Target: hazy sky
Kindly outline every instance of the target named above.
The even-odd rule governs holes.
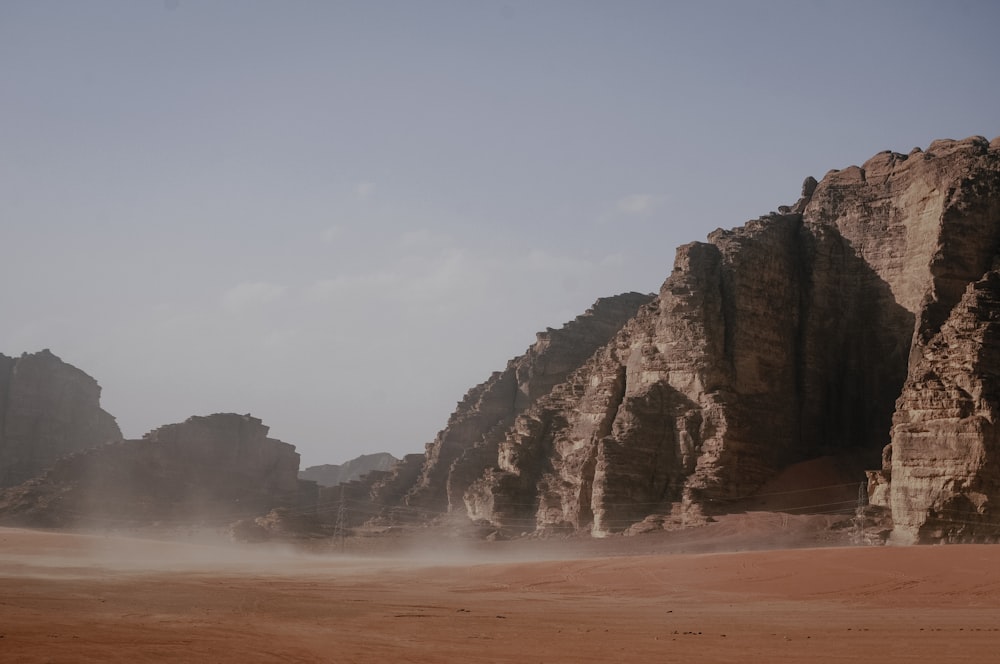
[[[103,387],[103,404],[130,438],[197,413],[251,412],[303,454],[303,464],[338,463],[364,452],[420,453],[467,390],[533,343],[536,330],[560,326],[602,296],[630,290],[654,292],[671,270],[675,247],[796,201],[803,178],[864,161],[883,148],[906,152],[937,138],[1000,135],[1000,2],[816,2],[462,1],[336,2],[0,0],[0,352],[11,356],[46,348],[95,377]]]

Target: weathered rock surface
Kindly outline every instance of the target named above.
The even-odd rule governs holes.
[[[34,477],[51,466],[59,457],[108,442],[121,440],[122,434],[113,417],[101,409],[99,401],[101,389],[95,380],[82,371],[66,363],[46,349],[32,354],[23,354],[18,359],[0,355],[0,488],[14,486]]]
[[[297,478],[299,457],[292,445],[267,437],[268,427],[249,415],[217,414],[160,427],[138,440],[127,440],[90,449],[60,458],[51,469],[38,478],[0,492],[0,517],[3,521],[57,526],[122,527],[135,525],[227,522],[236,518],[262,514],[274,508],[315,504],[315,484]]]
[[[893,421],[891,455],[883,477],[890,478],[888,498],[894,520],[893,540],[898,543],[941,541],[1000,541],[1000,434],[997,429],[1000,412],[1000,273],[991,270],[981,280],[969,285],[960,301],[938,332],[919,347]]]
[[[862,458],[873,468],[890,440],[886,472],[873,474],[874,499],[891,501],[898,539],[932,539],[945,533],[932,519],[957,514],[976,526],[946,529],[949,537],[982,536],[989,517],[1000,475],[994,473],[993,445],[992,282],[983,278],[997,260],[1000,237],[1000,142],[975,137],[961,141],[935,141],[926,151],[882,152],[863,164],[805,181],[801,200],[781,211],[678,249],[674,268],[655,301],[644,307],[592,356],[521,409],[497,409],[491,428],[478,422],[462,433],[465,412],[486,413],[490,408],[461,408],[428,451],[417,489],[406,496],[411,507],[445,489],[453,513],[460,497],[469,518],[516,531],[584,531],[599,536],[624,530],[654,514],[666,522],[697,522],[748,497],[787,465],[824,456]],[[509,395],[510,376],[497,375],[466,398],[473,404],[492,388]],[[453,431],[460,444],[448,445]]]
[[[504,371],[494,373],[488,380],[469,391],[449,419],[448,424],[428,446],[416,483],[407,489],[404,504],[420,512],[442,512],[461,507],[464,492],[495,459],[497,444],[516,416],[549,392],[614,335],[653,296],[636,293],[625,294],[600,299],[586,312],[557,330],[551,328],[537,334],[536,342],[522,355],[510,361]]]
[[[347,482],[358,479],[372,471],[386,471],[400,461],[389,453],[374,453],[360,456],[340,464],[327,464],[309,467],[299,472],[299,479],[313,481],[324,487],[332,487]]]
[[[914,317],[886,298],[887,287],[834,227],[813,224],[800,214],[784,214],[756,220],[735,231],[716,231],[708,241],[679,248],[673,274],[665,283],[655,304],[645,309],[582,369],[521,417],[501,446],[497,467],[465,496],[470,513],[502,526],[586,530],[598,535],[621,531],[652,513],[679,514],[682,521],[699,522],[705,512],[724,510],[727,503],[747,496],[784,466],[812,457],[884,444],[893,402],[903,381]],[[877,324],[885,334],[864,336],[862,331]]]

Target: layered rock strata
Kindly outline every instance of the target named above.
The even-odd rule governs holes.
[[[1000,145],[976,137],[962,141],[935,141],[926,152],[880,153],[861,166],[828,173],[819,183],[807,179],[799,202],[732,231],[715,231],[706,242],[682,246],[656,301],[644,309],[582,367],[517,417],[499,445],[496,460],[463,494],[468,516],[511,529],[586,531],[598,536],[621,530],[653,513],[671,514],[695,521],[746,496],[788,464],[824,455],[867,453],[873,465],[892,434],[891,491],[894,517],[899,510],[899,531],[919,529],[942,499],[929,484],[919,485],[913,478],[938,474],[940,492],[982,506],[967,466],[936,469],[940,460],[954,457],[977,468],[990,466],[965,455],[987,444],[990,418],[941,424],[938,432],[918,440],[910,429],[909,385],[926,386],[926,354],[968,286],[992,267],[1000,235]],[[968,377],[988,371],[962,348],[957,371]],[[979,442],[959,450],[940,432],[947,429]],[[989,309],[982,294],[970,310]],[[949,408],[942,408],[940,419],[956,417]]]
[[[66,363],[47,350],[14,358],[0,355],[0,488],[14,486],[34,477],[51,466],[59,457],[108,442],[122,440],[122,434],[113,417],[99,407],[101,388],[95,380],[82,371]]]
[[[891,509],[894,525],[892,540],[897,543],[952,541],[1000,542],[1000,433],[997,429],[1000,412],[1000,273],[991,270],[980,280],[970,285],[939,331],[925,343],[919,345],[894,418],[892,437],[881,480],[888,480],[888,495],[881,495]]]
[[[0,493],[0,516],[4,521],[56,526],[119,527],[157,523],[165,525],[207,522],[221,523],[241,517],[262,514],[274,508],[304,508],[316,503],[315,484],[297,479],[299,456],[292,445],[267,437],[268,427],[249,415],[218,414],[160,427],[138,440],[128,440],[86,450],[59,459],[51,469],[39,477]]]
[[[873,444],[873,432],[887,429],[890,407],[903,379],[912,319],[897,307],[875,312],[857,303],[872,300],[883,287],[835,231],[814,232],[798,213],[759,219],[736,231],[713,233],[709,243],[680,247],[672,276],[666,281],[655,304],[642,312],[583,368],[518,420],[501,445],[496,466],[465,495],[470,515],[502,526],[586,530],[598,535],[619,531],[653,513],[677,513],[695,523],[705,510],[724,510],[727,503],[746,496],[784,466],[814,456]],[[885,325],[887,336],[867,345],[852,335],[870,321]],[[836,280],[822,270],[833,263],[840,271]],[[808,331],[823,329],[823,347]]]
[[[993,386],[998,365],[993,358],[997,346],[992,322],[997,315],[994,292],[1000,241],[1000,138],[989,143],[975,136],[961,141],[934,141],[923,158],[937,176],[922,195],[908,198],[924,206],[925,242],[934,245],[919,303],[907,378],[895,410],[890,445],[884,450],[882,470],[869,473],[869,492],[873,504],[891,510],[894,524],[891,542],[993,541],[1000,536],[1000,520],[993,505],[1000,499],[1000,475],[995,466],[992,424],[997,402]]]
[[[395,504],[396,495],[403,493],[402,504],[391,511],[401,519],[408,515],[420,519],[458,509],[465,510],[462,498],[466,489],[495,460],[498,444],[516,416],[549,392],[609,340],[645,304],[652,300],[653,296],[636,293],[626,293],[617,296],[599,299],[591,308],[559,329],[550,328],[537,334],[536,342],[522,355],[510,361],[504,371],[495,373],[486,381],[470,389],[449,419],[447,425],[426,448],[415,477],[412,466],[402,468],[395,478],[381,478],[375,493],[384,505]]]

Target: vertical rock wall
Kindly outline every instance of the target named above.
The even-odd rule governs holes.
[[[113,417],[99,407],[100,388],[96,381],[82,371],[64,362],[47,350],[14,358],[0,355],[0,488],[16,485],[38,475],[53,464],[59,457],[108,442],[121,440],[122,435]]]
[[[269,428],[259,419],[247,414],[220,413],[207,416],[193,416],[181,423],[165,425],[146,434],[143,438],[144,448],[153,451],[167,466],[174,466],[188,477],[187,484],[199,490],[189,495],[193,504],[199,501],[198,493],[203,491],[209,502],[232,502],[234,508],[252,510],[296,504],[299,487],[298,471],[300,458],[293,445],[268,437]],[[166,456],[175,456],[177,460],[171,463]]]
[[[1000,536],[1000,515],[995,514],[995,503],[1000,500],[993,423],[998,404],[995,386],[997,370],[996,303],[996,268],[1000,253],[1000,139],[989,143],[978,136],[960,141],[934,141],[918,163],[937,178],[931,184],[937,206],[931,215],[925,205],[924,216],[933,233],[924,233],[932,250],[927,266],[928,276],[919,306],[906,383],[899,398],[893,420],[891,447],[887,449],[883,472],[873,477],[876,488],[889,486],[878,493],[881,505],[891,508],[894,525],[892,540],[899,543],[946,541],[987,541]]]
[[[996,257],[1000,227],[998,146],[976,139],[934,142],[926,152],[880,153],[860,167],[830,172],[821,182],[807,181],[798,204],[730,231],[715,231],[706,243],[683,246],[659,296],[577,372],[519,416],[499,446],[496,463],[464,494],[468,515],[514,529],[572,529],[607,535],[657,511],[695,518],[704,512],[723,511],[790,463],[824,455],[860,451],[874,466],[890,437],[896,401],[926,350],[970,282],[978,280]],[[938,435],[917,443],[900,434],[905,414],[896,412],[891,473],[894,511],[907,490],[907,509],[926,516],[928,506],[913,508],[924,489],[904,490],[913,474],[901,468],[933,465],[936,452],[922,456],[913,451],[949,445]],[[966,434],[981,442],[993,434],[978,420]]]
[[[893,542],[902,543],[938,541],[998,541],[1000,537],[1000,438],[996,422],[1000,412],[1000,273],[991,270],[981,280],[968,286],[962,299],[936,334],[920,347],[898,405],[892,432],[891,458],[887,468],[890,481],[889,500],[894,522]]]
[[[510,361],[503,372],[496,372],[485,382],[470,390],[450,418],[447,425],[427,447],[424,463],[415,483],[407,492],[405,502],[413,508],[442,512],[462,506],[461,498],[465,490],[494,459],[498,443],[517,415],[565,380],[567,376],[613,336],[652,297],[634,292],[598,300],[591,309],[559,329],[549,329],[538,334],[536,342],[521,356]]]

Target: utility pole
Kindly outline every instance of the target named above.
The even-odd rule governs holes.
[[[342,552],[345,547],[345,498],[345,485],[341,483],[341,488],[337,516],[334,532],[334,538]]]
[[[863,482],[859,484],[855,520],[855,544],[860,545],[866,543],[864,523],[865,519],[864,511],[867,504],[867,490],[866,483]]]

